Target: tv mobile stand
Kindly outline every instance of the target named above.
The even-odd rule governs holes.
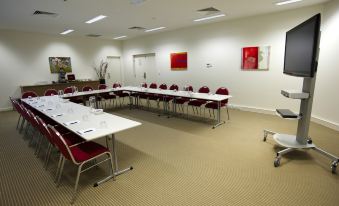
[[[286,97],[294,99],[300,99],[301,101],[299,114],[295,114],[291,111],[286,109],[277,109],[277,114],[283,118],[288,119],[298,119],[297,135],[280,134],[269,130],[264,130],[264,136],[263,141],[267,140],[268,135],[272,135],[273,139],[281,146],[287,148],[278,152],[276,157],[274,161],[274,166],[276,167],[280,166],[280,161],[283,155],[292,151],[299,149],[312,149],[324,155],[332,160],[331,165],[331,170],[334,175],[338,166],[339,158],[317,147],[308,136],[309,127],[310,123],[312,106],[316,75],[316,72],[313,78],[304,78],[302,91],[298,91],[282,90],[281,93]]]

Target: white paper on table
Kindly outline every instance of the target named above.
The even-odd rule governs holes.
[[[70,121],[63,123],[66,127],[67,126],[79,123],[81,121],[77,120],[73,120],[75,121]]]
[[[47,108],[45,109],[41,110],[43,111],[51,111],[55,109],[53,108]]]
[[[65,115],[63,114],[65,113],[61,113],[57,114],[51,115],[51,117],[57,117]]]
[[[96,131],[96,129],[94,128],[88,128],[86,129],[85,129],[77,131],[78,133],[82,135],[85,134]]]

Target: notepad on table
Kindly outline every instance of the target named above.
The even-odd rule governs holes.
[[[77,131],[77,134],[78,132],[81,136],[82,135],[92,132],[96,131],[96,129],[94,128],[88,128],[86,129],[85,129]]]
[[[79,123],[81,121],[77,120],[73,120],[75,121],[71,121],[63,123],[66,127],[67,126]]]

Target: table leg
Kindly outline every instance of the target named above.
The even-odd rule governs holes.
[[[218,106],[217,111],[218,109],[217,114],[217,124],[216,124],[212,127],[213,129],[225,123],[225,121],[221,121],[221,101],[218,101]]]
[[[115,175],[111,174],[107,177],[101,180],[94,184],[94,187],[98,186],[103,183],[109,181],[109,180],[114,178],[114,176],[117,176],[124,173],[129,171],[133,169],[133,167],[131,166],[127,168],[120,170],[119,171],[118,162],[116,149],[116,145],[115,136],[116,135],[112,134],[112,152],[114,167],[114,174]]]

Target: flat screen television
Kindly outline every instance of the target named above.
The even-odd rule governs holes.
[[[290,30],[286,34],[285,50],[284,67],[284,74],[295,76],[304,77],[313,77],[317,69],[318,62],[317,55],[319,46],[321,15],[317,14],[299,25]]]

